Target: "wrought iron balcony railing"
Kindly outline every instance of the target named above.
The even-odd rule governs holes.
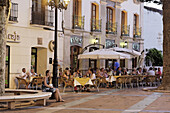
[[[102,20],[100,19],[101,20],[93,19],[91,21],[91,31],[94,32],[101,32],[101,30]]]
[[[85,16],[81,16],[73,15],[73,29],[84,29],[84,26]]]
[[[122,25],[121,28],[121,36],[129,36],[130,30],[130,25]]]
[[[133,34],[134,38],[141,38],[141,28],[138,27],[134,27],[134,29]]]
[[[12,3],[10,14],[9,19],[9,21],[13,21],[18,22],[18,4],[16,3]]]
[[[113,23],[114,22],[107,22],[106,25],[106,33],[108,34],[112,34],[116,35],[117,33],[117,22]]]
[[[54,20],[53,21],[54,17],[54,11],[52,10],[47,10],[37,9],[32,7],[31,20],[31,24],[35,24],[49,26],[53,26]]]

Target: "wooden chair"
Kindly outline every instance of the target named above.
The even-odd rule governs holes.
[[[42,87],[43,77],[35,77],[34,79],[33,77],[32,84],[32,89],[35,85],[36,87],[36,91],[39,85],[40,89],[42,89]]]
[[[64,78],[63,77],[64,87],[63,92],[65,92],[65,88],[69,86],[71,86],[73,89],[74,92],[74,86],[73,79],[66,80],[68,79]]]
[[[127,85],[128,83],[131,87],[132,89],[133,87],[133,82],[132,84],[133,77],[131,76],[129,76],[125,78],[125,85],[127,89]]]
[[[107,81],[105,77],[101,77],[103,78],[100,78],[99,82],[98,86],[99,84],[98,88],[101,84],[103,85],[104,84],[105,86],[105,83],[108,87],[109,82]]]
[[[17,89],[19,89],[21,84],[24,85],[25,88],[28,89],[29,82],[28,82],[24,79],[20,77],[16,77],[18,81],[18,85]]]
[[[98,83],[99,85],[98,79],[94,79],[92,80],[91,80],[93,84],[94,85],[89,86],[92,87],[96,87],[99,93],[99,89],[98,85],[99,87]]]
[[[156,80],[156,76],[151,75],[147,76],[149,77],[150,86],[156,86],[156,82],[155,84]]]
[[[133,86],[134,86],[135,83],[136,85],[139,89],[139,76],[135,75],[132,75],[133,79],[132,80]]]
[[[141,75],[139,75],[139,77],[138,82],[140,86],[140,82],[142,84],[142,88],[144,84],[144,80],[145,76]],[[145,85],[146,85],[146,84],[145,83]]]
[[[119,76],[121,77],[117,77],[116,80],[116,88],[119,88],[119,83],[120,85],[121,90],[122,89],[124,84],[125,84],[126,77]]]

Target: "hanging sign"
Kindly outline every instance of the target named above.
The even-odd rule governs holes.
[[[81,36],[77,36],[73,35],[72,37],[71,35],[70,41],[70,45],[72,46],[76,46],[74,45],[82,47],[83,43],[82,41],[82,37]]]

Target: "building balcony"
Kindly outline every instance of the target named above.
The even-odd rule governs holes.
[[[91,21],[91,32],[101,32],[101,30],[102,20],[100,19],[101,20],[93,19]]]
[[[16,22],[18,22],[18,4],[16,3],[12,3],[10,12],[9,21]]]
[[[84,26],[85,16],[83,16],[73,15],[73,29],[84,29]]]
[[[106,34],[112,34],[117,35],[117,22],[113,23],[114,22],[107,22],[106,25]]]
[[[141,28],[138,27],[134,27],[133,36],[135,38],[141,38]]]
[[[54,17],[54,11],[52,10],[48,10],[36,9],[32,8],[31,16],[31,20],[30,24],[34,24],[46,26],[53,26],[54,20],[53,21]]]
[[[122,25],[121,28],[121,36],[131,36],[129,35],[130,33],[130,25]]]

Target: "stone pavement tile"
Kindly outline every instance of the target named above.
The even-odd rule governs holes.
[[[106,95],[108,96],[103,96],[99,98],[91,100],[87,102],[74,106],[71,107],[76,108],[96,108],[100,109],[98,108],[107,109],[126,109],[140,101],[144,99],[146,97],[142,96],[144,97],[135,96],[133,97],[127,96],[129,97],[123,96],[118,96],[110,95]]]
[[[162,96],[160,97],[155,101],[147,107],[143,110],[155,110],[168,111],[170,112],[170,97],[166,97]]]
[[[163,96],[167,96],[170,97],[170,93],[163,93]]]
[[[140,88],[130,88],[132,89],[128,89],[120,90],[119,92],[115,92],[112,94],[119,94],[124,95],[122,94],[135,95],[150,95],[154,92],[141,91],[143,90]]]
[[[48,107],[55,107],[59,105],[60,105],[71,102],[77,100],[81,99],[82,98],[88,97],[90,95],[84,95],[70,94],[66,94],[68,95],[63,95],[62,98],[66,101],[64,102],[56,102],[55,99],[49,100],[47,100],[47,103]]]
[[[59,110],[61,111],[57,111],[53,113],[122,113],[119,111],[105,111],[91,110],[87,111],[89,110]]]

